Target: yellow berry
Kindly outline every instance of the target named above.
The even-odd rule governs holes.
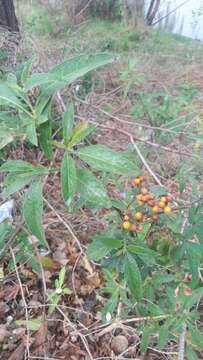
[[[155,214],[159,213],[159,209],[160,210],[158,206],[156,205],[152,207],[152,212]]]
[[[124,220],[127,221],[129,220],[129,216],[128,215],[124,215]]]
[[[141,221],[143,218],[143,214],[141,212],[137,212],[137,214],[136,212],[134,216],[137,221]]]
[[[129,230],[131,225],[132,224],[128,221],[124,221],[122,225],[124,230]]]
[[[160,200],[162,202],[167,203],[168,201],[167,197],[166,196],[162,196]]]
[[[141,183],[141,181],[139,177],[138,177],[134,179],[134,185],[139,186]]]
[[[164,209],[166,205],[166,203],[162,201],[160,201],[158,205],[160,207],[158,208]]]
[[[170,214],[172,211],[171,207],[167,206],[164,208],[164,213],[166,214]]]

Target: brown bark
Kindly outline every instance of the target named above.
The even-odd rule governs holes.
[[[14,3],[13,5],[13,0],[0,0],[0,26],[7,28],[10,31],[15,32],[19,32],[19,30],[17,18],[15,12]]]

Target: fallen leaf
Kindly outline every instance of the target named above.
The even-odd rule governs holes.
[[[59,267],[60,269],[61,265],[65,266],[68,262],[67,256],[66,255],[64,251],[63,249],[63,251],[59,249],[57,249],[53,254],[53,259],[57,262],[59,263]]]
[[[41,327],[42,321],[43,320],[37,319],[33,319],[29,320],[16,320],[15,323],[20,326],[24,326],[30,330],[33,331],[37,331]]]
[[[60,263],[54,260],[49,257],[45,256],[35,256],[34,259],[38,261],[42,266],[45,269],[55,271],[59,270],[61,266],[60,267]]]
[[[40,356],[44,355],[45,351],[45,346],[47,334],[48,329],[47,328],[47,322],[45,321],[43,321],[39,329],[35,335],[33,346],[34,352],[34,356]]]
[[[8,360],[23,360],[24,358],[24,350],[25,346],[23,342],[15,349],[15,350],[11,355]]]
[[[84,256],[80,261],[80,265],[87,271],[88,271],[90,275],[93,275],[93,271],[94,272],[90,263],[86,256]]]
[[[94,273],[90,276],[87,277],[87,278],[88,286],[89,284],[92,288],[96,289],[94,288],[99,288],[101,284],[101,279],[99,275],[100,274],[96,272]]]
[[[10,332],[7,330],[5,325],[1,325],[0,328],[0,343],[6,342],[5,341],[5,339],[9,337],[10,336]]]

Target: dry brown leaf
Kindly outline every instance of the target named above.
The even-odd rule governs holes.
[[[99,275],[100,274],[96,272],[94,273],[90,276],[87,277],[87,281],[88,285],[90,285],[93,289],[98,288],[100,287],[101,283],[101,279]]]
[[[63,249],[63,251],[59,249],[58,249],[53,253],[53,257],[54,261],[58,262],[59,265],[61,265],[65,266],[68,262],[67,256],[66,255],[64,251]]]
[[[40,356],[44,355],[45,351],[45,346],[48,329],[47,326],[47,322],[45,321],[43,321],[39,329],[36,333],[34,338],[33,347],[33,352],[34,356]]]
[[[24,358],[24,352],[25,346],[23,342],[15,349],[15,350],[11,355],[8,360],[23,360]]]
[[[10,335],[10,333],[7,329],[5,325],[1,325],[0,328],[0,343],[6,342],[5,341],[5,339],[9,337]]]
[[[89,272],[90,275],[93,275],[93,271],[94,272],[92,267],[89,261],[85,255],[80,261],[80,265],[88,272]]]

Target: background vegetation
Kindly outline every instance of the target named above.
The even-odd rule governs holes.
[[[15,5],[21,36],[6,31],[2,32],[0,100],[1,108],[0,124],[1,196],[5,220],[0,223],[1,263],[1,310],[0,345],[4,359],[37,358],[74,359],[202,359],[202,227],[202,114],[201,103],[203,87],[201,72],[203,48],[201,43],[149,27],[141,6],[126,16],[124,3],[113,1],[74,2],[36,1],[16,1]]]

